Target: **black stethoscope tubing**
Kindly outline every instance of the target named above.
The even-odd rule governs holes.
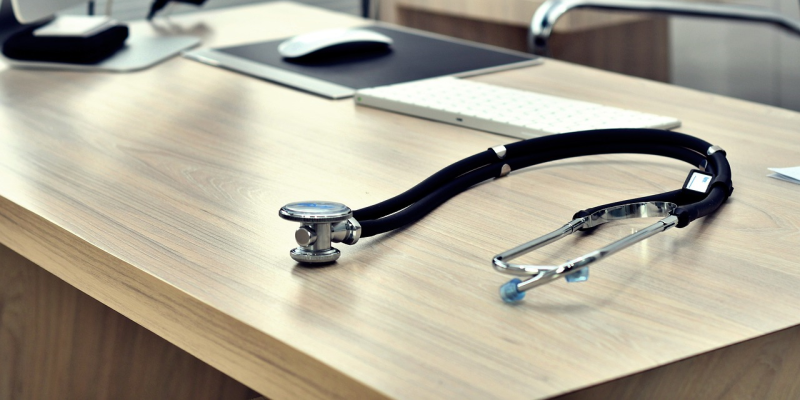
[[[383,202],[353,212],[353,217],[361,223],[361,237],[368,237],[387,232],[417,221],[454,196],[480,183],[504,175],[502,167],[507,166],[512,171],[553,161],[583,156],[622,153],[655,155],[681,160],[712,174],[714,179],[707,193],[693,193],[682,189],[603,205],[580,211],[575,216],[590,215],[593,211],[615,205],[644,201],[670,201],[680,206],[672,213],[680,219],[677,227],[684,227],[694,220],[714,212],[732,192],[730,167],[723,151],[710,152],[711,144],[696,137],[676,132],[653,129],[607,129],[567,133],[526,140],[505,145],[505,154],[501,159],[493,148],[471,156],[446,167],[407,191]]]

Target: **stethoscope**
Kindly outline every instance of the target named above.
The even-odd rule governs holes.
[[[671,131],[648,129],[606,129],[557,134],[494,147],[457,162],[441,170],[402,194],[374,205],[354,211],[339,202],[313,201],[290,203],[280,209],[279,214],[282,218],[301,223],[294,235],[298,246],[289,253],[295,261],[305,264],[331,263],[339,258],[340,252],[331,243],[355,244],[360,239],[384,233],[415,222],[455,195],[479,183],[508,175],[512,171],[552,161],[582,156],[621,153],[648,154],[677,159],[698,167],[690,171],[681,189],[598,206],[577,212],[569,223],[550,233],[497,255],[492,260],[492,265],[499,272],[520,276],[501,286],[500,295],[505,302],[521,301],[527,291],[562,277],[570,283],[588,280],[588,265],[645,239],[674,227],[683,228],[693,221],[715,212],[733,191],[730,167],[724,150],[696,137]],[[527,265],[510,263],[513,259],[549,244],[580,230],[588,230],[608,222],[625,219],[660,217],[658,222],[597,250],[555,266]]]

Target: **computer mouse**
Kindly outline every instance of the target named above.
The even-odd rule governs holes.
[[[317,31],[299,35],[286,40],[279,45],[278,51],[281,56],[289,59],[306,57],[323,52],[350,53],[357,53],[379,49],[386,49],[394,42],[391,38],[383,34],[363,28],[351,28],[349,29],[336,29]]]

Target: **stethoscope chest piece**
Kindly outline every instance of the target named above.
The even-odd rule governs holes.
[[[295,237],[298,247],[290,251],[290,255],[296,262],[315,264],[332,262],[337,260],[341,254],[339,250],[330,246],[334,242],[342,242],[348,244],[355,244],[360,237],[361,227],[356,220],[352,218],[352,209],[340,203],[323,201],[305,201],[301,202],[289,203],[280,209],[279,216],[284,219],[302,224],[295,232]]]

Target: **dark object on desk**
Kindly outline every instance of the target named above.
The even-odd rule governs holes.
[[[367,29],[386,35],[393,40],[392,51],[387,54],[378,53],[324,60],[291,61],[283,58],[278,51],[278,46],[286,39],[215,49],[202,49],[185,53],[186,57],[205,63],[244,73],[331,98],[351,97],[357,89],[380,86],[448,75],[468,76],[491,70],[515,68],[534,64],[537,56],[403,28],[391,28],[374,24]]]
[[[173,1],[200,6],[204,4],[206,0],[155,0],[152,4],[147,16],[147,20],[152,20],[156,13],[162,9],[171,1]]]
[[[129,33],[128,27],[124,25],[116,25],[87,37],[73,36],[34,36],[33,31],[42,25],[37,25],[25,29],[10,36],[3,45],[2,51],[4,56],[15,60],[86,64],[92,64],[97,63],[109,57],[124,46]]]

